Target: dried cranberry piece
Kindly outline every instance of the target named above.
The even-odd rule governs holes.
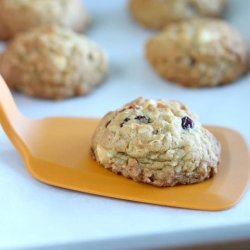
[[[147,124],[152,122],[151,118],[147,117],[148,116],[139,115],[134,118],[134,119],[139,121],[143,123],[146,123]]]
[[[187,3],[187,8],[192,15],[198,15],[196,14],[200,12],[198,8],[197,4],[190,2]]]
[[[131,119],[129,118],[125,118],[121,124],[120,123],[120,127],[123,127],[125,123],[126,123]]]
[[[156,135],[159,133],[159,130],[157,129],[153,131],[153,134]]]
[[[111,122],[111,120],[110,120],[106,123],[105,127],[107,128]]]
[[[187,129],[192,129],[194,127],[194,123],[192,119],[187,116],[186,116],[182,118],[182,128],[186,130]]]
[[[190,65],[193,66],[197,63],[197,61],[194,57],[190,57]]]
[[[128,109],[140,109],[140,106],[139,106],[135,104],[130,104],[132,105],[128,106]]]

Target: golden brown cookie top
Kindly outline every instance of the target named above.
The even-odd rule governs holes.
[[[2,73],[9,85],[20,90],[32,95],[50,98],[62,98],[80,93],[79,95],[88,93],[90,91],[103,80],[107,71],[107,61],[105,53],[94,43],[83,36],[71,31],[57,26],[52,25],[39,27],[28,32],[17,35],[8,45],[6,49],[3,53],[0,65],[0,72]]]
[[[76,31],[83,31],[89,23],[89,16],[86,10],[80,1],[81,0],[13,0],[0,0],[0,38],[4,39],[8,39],[12,37],[18,33],[24,31],[43,25],[47,25],[52,24],[72,29]]]
[[[29,32],[20,34],[13,40],[9,44],[6,50],[3,54],[3,60],[7,58],[15,64],[27,64],[34,67],[37,65],[37,69],[41,68],[46,69],[50,72],[53,71],[66,72],[70,73],[72,69],[70,62],[76,60],[80,57],[82,61],[82,68],[91,64],[97,69],[102,70],[102,64],[99,64],[98,58],[100,50],[96,45],[85,37],[77,34],[68,30],[63,29],[57,26],[44,26],[34,29]]]
[[[218,146],[210,133],[202,127],[197,117],[184,105],[176,101],[172,101],[166,102],[162,100],[155,101],[143,98],[139,98],[119,109],[106,115],[97,129],[93,141],[93,147],[98,155],[100,161],[105,160],[105,158],[110,156],[117,157],[133,158],[150,168],[156,167],[160,168],[164,166],[163,162],[170,166],[176,167],[179,161],[183,161],[183,166],[194,168],[200,165],[206,164],[210,164],[215,166],[218,158]],[[207,145],[211,144],[208,150]]]
[[[195,18],[200,17],[220,17],[223,13],[226,7],[227,0],[130,0],[130,8],[133,15],[138,21],[147,27],[152,28],[160,29],[173,22]]]
[[[247,57],[246,44],[241,34],[224,21],[216,19],[193,19],[195,20],[184,21],[168,25],[163,31],[152,38],[147,45],[147,57],[151,63],[161,75],[170,80],[179,82],[183,85],[192,86],[213,86],[232,82],[246,72],[246,63]]]
[[[197,54],[218,55],[225,55],[225,51],[226,52],[232,53],[234,57],[238,57],[245,53],[244,48],[242,46],[243,38],[239,32],[227,23],[224,21],[216,19],[196,19],[194,20],[184,21],[167,26],[155,39],[159,40],[169,38],[169,40],[179,40],[178,45],[182,45],[179,48],[193,51]]]

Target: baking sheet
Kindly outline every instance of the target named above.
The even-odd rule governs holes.
[[[250,224],[250,193],[248,192],[239,205],[230,210],[216,213],[193,211],[161,207],[109,199],[67,191],[48,186],[38,182],[28,175],[20,158],[2,131],[0,132],[0,249],[11,247],[41,246],[61,243],[94,241],[102,239],[113,239],[119,237],[131,237],[137,235],[151,235],[156,233],[173,234],[178,238],[177,232],[197,229],[216,228],[220,226]],[[218,88],[197,90],[183,88],[165,82],[153,71],[144,58],[144,44],[153,33],[142,28],[132,21],[128,13],[125,0],[116,1],[112,0],[107,1],[85,0],[93,18],[92,26],[86,34],[108,52],[110,65],[109,76],[105,83],[89,96],[74,98],[61,102],[39,100],[19,94],[14,95],[18,105],[24,114],[35,118],[49,116],[91,116],[100,117],[110,110],[114,109],[139,96],[145,96],[149,98],[178,99],[185,103],[200,116],[201,121],[206,124],[220,125],[236,129],[244,136],[250,146],[249,114],[250,100],[250,76],[246,76],[234,84]],[[250,1],[240,0],[232,0],[227,19],[250,39],[249,18]]]

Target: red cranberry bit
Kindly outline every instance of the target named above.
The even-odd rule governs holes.
[[[139,106],[135,104],[130,104],[132,105],[128,106],[128,109],[140,109],[140,107]]]
[[[196,60],[194,57],[190,57],[190,63],[189,61],[190,66],[194,66],[195,65],[197,61]]]
[[[152,122],[150,118],[142,115],[139,115],[134,118],[134,119],[139,121],[143,123],[146,123],[147,124]]]
[[[123,127],[125,123],[126,123],[131,119],[129,118],[125,118],[121,124],[120,123],[120,127]]]
[[[192,119],[187,116],[186,116],[182,118],[182,128],[186,130],[187,129],[192,129],[194,127],[194,123]]]
[[[189,11],[191,14],[192,15],[197,15],[198,12],[199,14],[199,10],[197,4],[190,2],[186,4],[188,5],[186,6]]]
[[[153,131],[153,134],[156,135],[159,133],[159,130],[157,129]]]
[[[107,122],[105,126],[107,128],[111,122],[111,120]]]

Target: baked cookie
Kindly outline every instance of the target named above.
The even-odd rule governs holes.
[[[54,26],[48,26],[44,27],[40,27],[26,33],[22,33],[14,38],[8,45],[1,57],[0,66],[0,73],[2,74],[9,86],[29,95],[43,98],[60,99],[77,95],[83,95],[87,94],[103,81],[106,75],[107,69],[107,60],[103,51],[97,46],[86,38],[71,31]]]
[[[130,9],[132,14],[137,21],[146,27],[156,29],[160,29],[164,27],[170,23],[183,20],[200,17],[220,17],[223,13],[227,4],[227,0],[130,0]]]
[[[220,155],[220,144],[216,139],[209,131],[202,127],[197,118],[187,107],[180,103],[175,101],[166,102],[161,100],[156,101],[139,98],[116,111],[108,113],[101,121],[94,134],[92,141],[92,151],[96,161],[106,168],[116,173],[132,179],[136,181],[151,184],[158,186],[173,186],[179,184],[191,184],[201,182],[215,175],[217,171]]]
[[[250,71],[250,41],[248,41],[246,42],[247,50],[247,69],[249,73]]]
[[[180,22],[167,26],[165,30],[150,39],[146,46],[146,54],[147,58],[157,72],[163,77],[171,81],[176,82],[184,86],[193,87],[210,87],[230,83],[236,80],[246,72],[247,62],[247,54],[246,43],[240,34],[226,23],[224,21],[212,19],[198,19]]]
[[[0,0],[0,39],[9,39],[16,35],[17,33],[25,31],[39,26],[52,24],[72,29],[80,32],[86,29],[87,24],[88,26],[89,20],[88,13],[82,4],[80,0]]]

